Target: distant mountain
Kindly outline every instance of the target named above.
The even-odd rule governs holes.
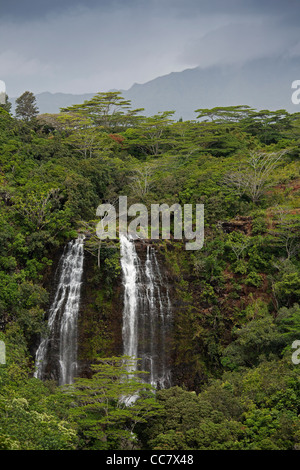
[[[130,99],[134,108],[145,108],[145,115],[153,115],[161,111],[175,111],[175,117],[187,120],[196,118],[195,110],[201,108],[211,108],[216,106],[247,105],[257,109],[267,109],[271,110],[284,109],[290,112],[300,112],[300,107],[293,104],[291,100],[292,92],[291,85],[294,80],[300,79],[300,64],[298,58],[266,59],[254,60],[243,65],[228,66],[216,66],[203,69],[199,67],[169,74],[155,79],[143,84],[135,84],[128,90],[120,90],[125,99]],[[59,93],[42,93],[35,96],[41,113],[53,113],[58,112],[59,108],[82,102],[91,98],[94,94],[75,95]]]
[[[291,85],[294,80],[300,79],[300,68],[299,59],[277,59],[251,61],[242,66],[217,66],[203,69],[199,67],[169,74],[155,79],[142,85],[135,84],[128,91],[124,92],[124,96],[132,101],[135,107],[145,107],[148,114],[154,114],[160,111],[172,110],[176,111],[176,116],[185,119],[192,119],[196,118],[195,110],[201,108],[211,108],[216,106],[247,105],[257,109],[267,109],[271,110],[284,109],[290,112],[300,112],[300,106],[293,105],[291,100],[292,92]]]

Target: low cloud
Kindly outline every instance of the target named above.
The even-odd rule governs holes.
[[[281,27],[255,20],[249,22],[229,23],[202,36],[195,38],[186,46],[183,58],[187,61],[192,62],[204,68],[215,65],[220,65],[244,63],[250,60],[268,57],[278,57],[283,56],[292,52],[296,55],[299,50],[299,45],[297,45],[298,31],[294,30],[280,29]]]
[[[1,79],[6,80],[9,96],[17,96],[27,89],[37,93],[44,91],[78,93],[104,91],[113,88],[129,88],[134,82],[143,83],[158,76],[190,67],[232,63],[283,54],[299,55],[299,26],[295,19],[300,11],[300,2],[289,0],[285,2],[274,0],[238,0],[205,0],[131,0],[127,2],[117,0],[57,1],[31,0],[27,2],[12,0],[2,9],[0,21],[1,65]]]

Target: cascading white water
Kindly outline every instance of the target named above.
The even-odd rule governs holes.
[[[123,337],[123,341],[124,355],[134,357],[132,358],[137,358],[138,347],[137,324],[137,298],[138,294],[137,285],[137,268],[138,260],[134,244],[125,236],[121,235],[120,238],[121,260],[121,265],[123,274],[124,294],[123,321],[122,333]]]
[[[50,355],[52,364],[56,359],[56,366],[59,385],[69,384],[72,383],[77,369],[77,322],[80,303],[80,299],[81,281],[83,272],[84,250],[84,236],[79,236],[76,240],[69,242],[61,258],[59,266],[59,280],[54,299],[49,312],[48,325],[48,336],[41,341],[36,354],[36,368],[35,377],[42,379],[44,376]]]
[[[124,355],[142,359],[139,369],[149,372],[144,380],[159,388],[165,388],[171,385],[170,378],[170,356],[168,344],[172,322],[172,311],[167,282],[162,275],[154,249],[148,246],[144,262],[137,254],[135,243],[121,234],[120,238],[121,256],[121,264],[123,276],[124,294],[123,321],[123,339]]]

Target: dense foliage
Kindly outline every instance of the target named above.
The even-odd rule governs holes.
[[[300,339],[300,203],[300,169],[299,165],[300,115],[283,111],[257,111],[245,106],[196,110],[195,121],[174,121],[172,110],[146,118],[117,92],[99,93],[90,101],[63,110],[57,115],[38,115],[33,94],[27,93],[18,100],[17,118],[11,115],[9,103],[0,107],[0,337],[6,347],[6,364],[0,364],[0,449],[40,450],[144,448],[149,449],[294,449],[300,446],[299,364],[292,362],[293,342]],[[153,394],[145,393],[133,407],[120,406],[120,397],[140,390],[139,381],[119,384],[123,375],[122,362],[116,358],[100,362],[111,346],[113,333],[108,331],[114,289],[120,276],[119,250],[99,246],[95,231],[96,207],[103,202],[115,203],[119,195],[127,195],[129,204],[141,202],[148,207],[153,203],[205,204],[205,243],[202,251],[188,252],[179,241],[161,241],[160,246],[176,291],[177,303],[173,350],[176,387]],[[95,300],[92,308],[106,310],[102,317],[83,325],[91,332],[89,346],[81,346],[87,358],[94,363],[92,378],[80,378],[72,391],[61,389],[52,381],[43,382],[33,377],[35,352],[40,335],[45,332],[45,315],[49,299],[49,278],[53,261],[62,246],[79,232],[90,234],[86,248],[95,262],[90,284]]]

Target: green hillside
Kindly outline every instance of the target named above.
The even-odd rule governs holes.
[[[169,450],[292,450],[300,447],[299,357],[293,343],[300,340],[300,147],[300,113],[290,114],[283,110],[261,112],[243,105],[201,110],[195,101],[195,121],[174,120],[174,112],[168,110],[149,117],[144,116],[142,109],[135,110],[118,92],[97,93],[90,101],[64,109],[58,114],[38,115],[32,102],[20,99],[18,117],[12,117],[7,106],[0,107],[0,339],[6,347],[6,364],[0,364],[0,449],[25,450],[154,449]],[[151,204],[205,204],[205,240],[202,250],[185,251],[184,241],[160,239],[157,244],[174,287],[175,314],[173,346],[174,387],[153,394],[134,377],[123,382],[119,380],[125,373],[116,346],[119,341],[116,325],[120,307],[116,302],[120,281],[120,258],[117,241],[99,243],[95,231],[97,221],[96,209],[100,203],[116,204],[119,195],[127,195],[129,204],[142,203],[150,210]],[[81,359],[91,367],[73,386],[62,388],[50,380],[43,382],[33,377],[35,353],[39,339],[47,330],[46,316],[56,260],[63,248],[80,231],[87,235],[86,249],[89,260],[89,298],[80,321],[81,330],[79,348]],[[141,397],[130,407],[126,407],[118,398],[139,391]]]

